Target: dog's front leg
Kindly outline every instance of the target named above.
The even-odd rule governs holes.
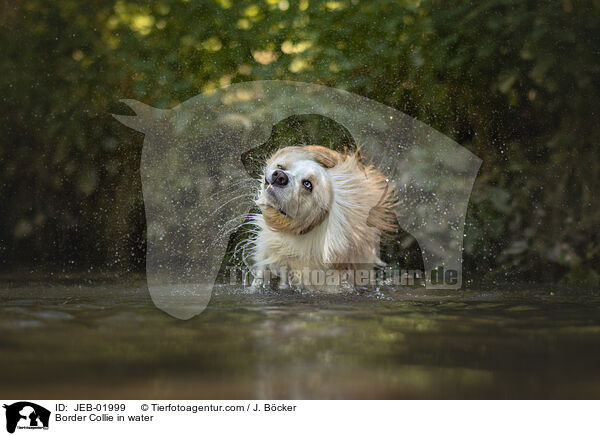
[[[264,287],[265,281],[264,283],[265,273],[265,269],[266,268],[262,267],[253,271],[254,278],[250,287],[251,292],[257,292],[259,289]]]

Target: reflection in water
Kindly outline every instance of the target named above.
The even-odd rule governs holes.
[[[240,291],[224,287],[217,289],[205,313],[189,321],[179,321],[156,309],[144,285],[132,285],[14,284],[1,285],[0,350],[0,397],[151,398],[594,398],[600,393],[600,300],[597,293],[571,293],[558,289],[470,291],[466,292],[411,290],[329,296],[288,292],[247,295]]]

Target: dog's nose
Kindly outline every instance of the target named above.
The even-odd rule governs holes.
[[[288,177],[284,171],[280,170],[275,170],[271,176],[271,184],[279,186],[286,186],[289,180]]]

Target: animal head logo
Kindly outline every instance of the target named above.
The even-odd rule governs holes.
[[[170,110],[160,110],[133,100],[123,101],[135,111],[136,116],[114,115],[121,123],[146,134],[140,163],[147,225],[147,281],[153,301],[159,308],[180,319],[188,319],[202,312],[208,303],[231,234],[252,207],[255,182],[242,165],[241,156],[265,143],[277,123],[294,115],[314,114],[329,118],[343,126],[361,146],[361,153],[386,176],[400,199],[395,211],[399,225],[416,239],[420,246],[426,273],[426,288],[460,289],[462,282],[462,255],[464,222],[471,190],[482,160],[436,130],[399,111],[363,97],[341,90],[308,83],[280,81],[259,81],[234,84],[193,98]],[[435,284],[430,273],[440,267],[457,272],[452,283]]]
[[[2,405],[6,410],[6,428],[9,433],[14,433],[17,427],[31,429],[46,429],[49,427],[50,411],[34,403],[22,401],[9,405]]]

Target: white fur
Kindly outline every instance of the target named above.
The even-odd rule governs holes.
[[[357,155],[340,155],[339,161],[332,168],[324,168],[298,147],[290,147],[279,151],[265,169],[257,202],[263,213],[269,208],[270,213],[279,208],[286,213],[285,220],[294,224],[294,220],[310,219],[320,207],[327,207],[327,213],[320,223],[306,233],[300,234],[275,228],[267,222],[262,214],[255,215],[254,221],[259,230],[253,242],[253,265],[255,278],[254,287],[260,285],[266,269],[275,275],[280,275],[282,270],[297,276],[303,270],[333,270],[340,274],[352,266],[371,267],[383,263],[378,255],[381,230],[367,223],[371,209],[378,205],[387,192],[386,180],[374,168],[362,166]],[[285,162],[290,187],[274,187],[264,182],[264,176],[270,177],[279,162]],[[318,181],[310,194],[302,190],[301,182],[310,176]],[[314,290],[332,292],[338,291],[340,286],[326,286],[309,283],[308,287]],[[276,195],[271,196],[265,192],[269,189],[277,189]],[[288,278],[280,277],[281,281],[286,282]]]

